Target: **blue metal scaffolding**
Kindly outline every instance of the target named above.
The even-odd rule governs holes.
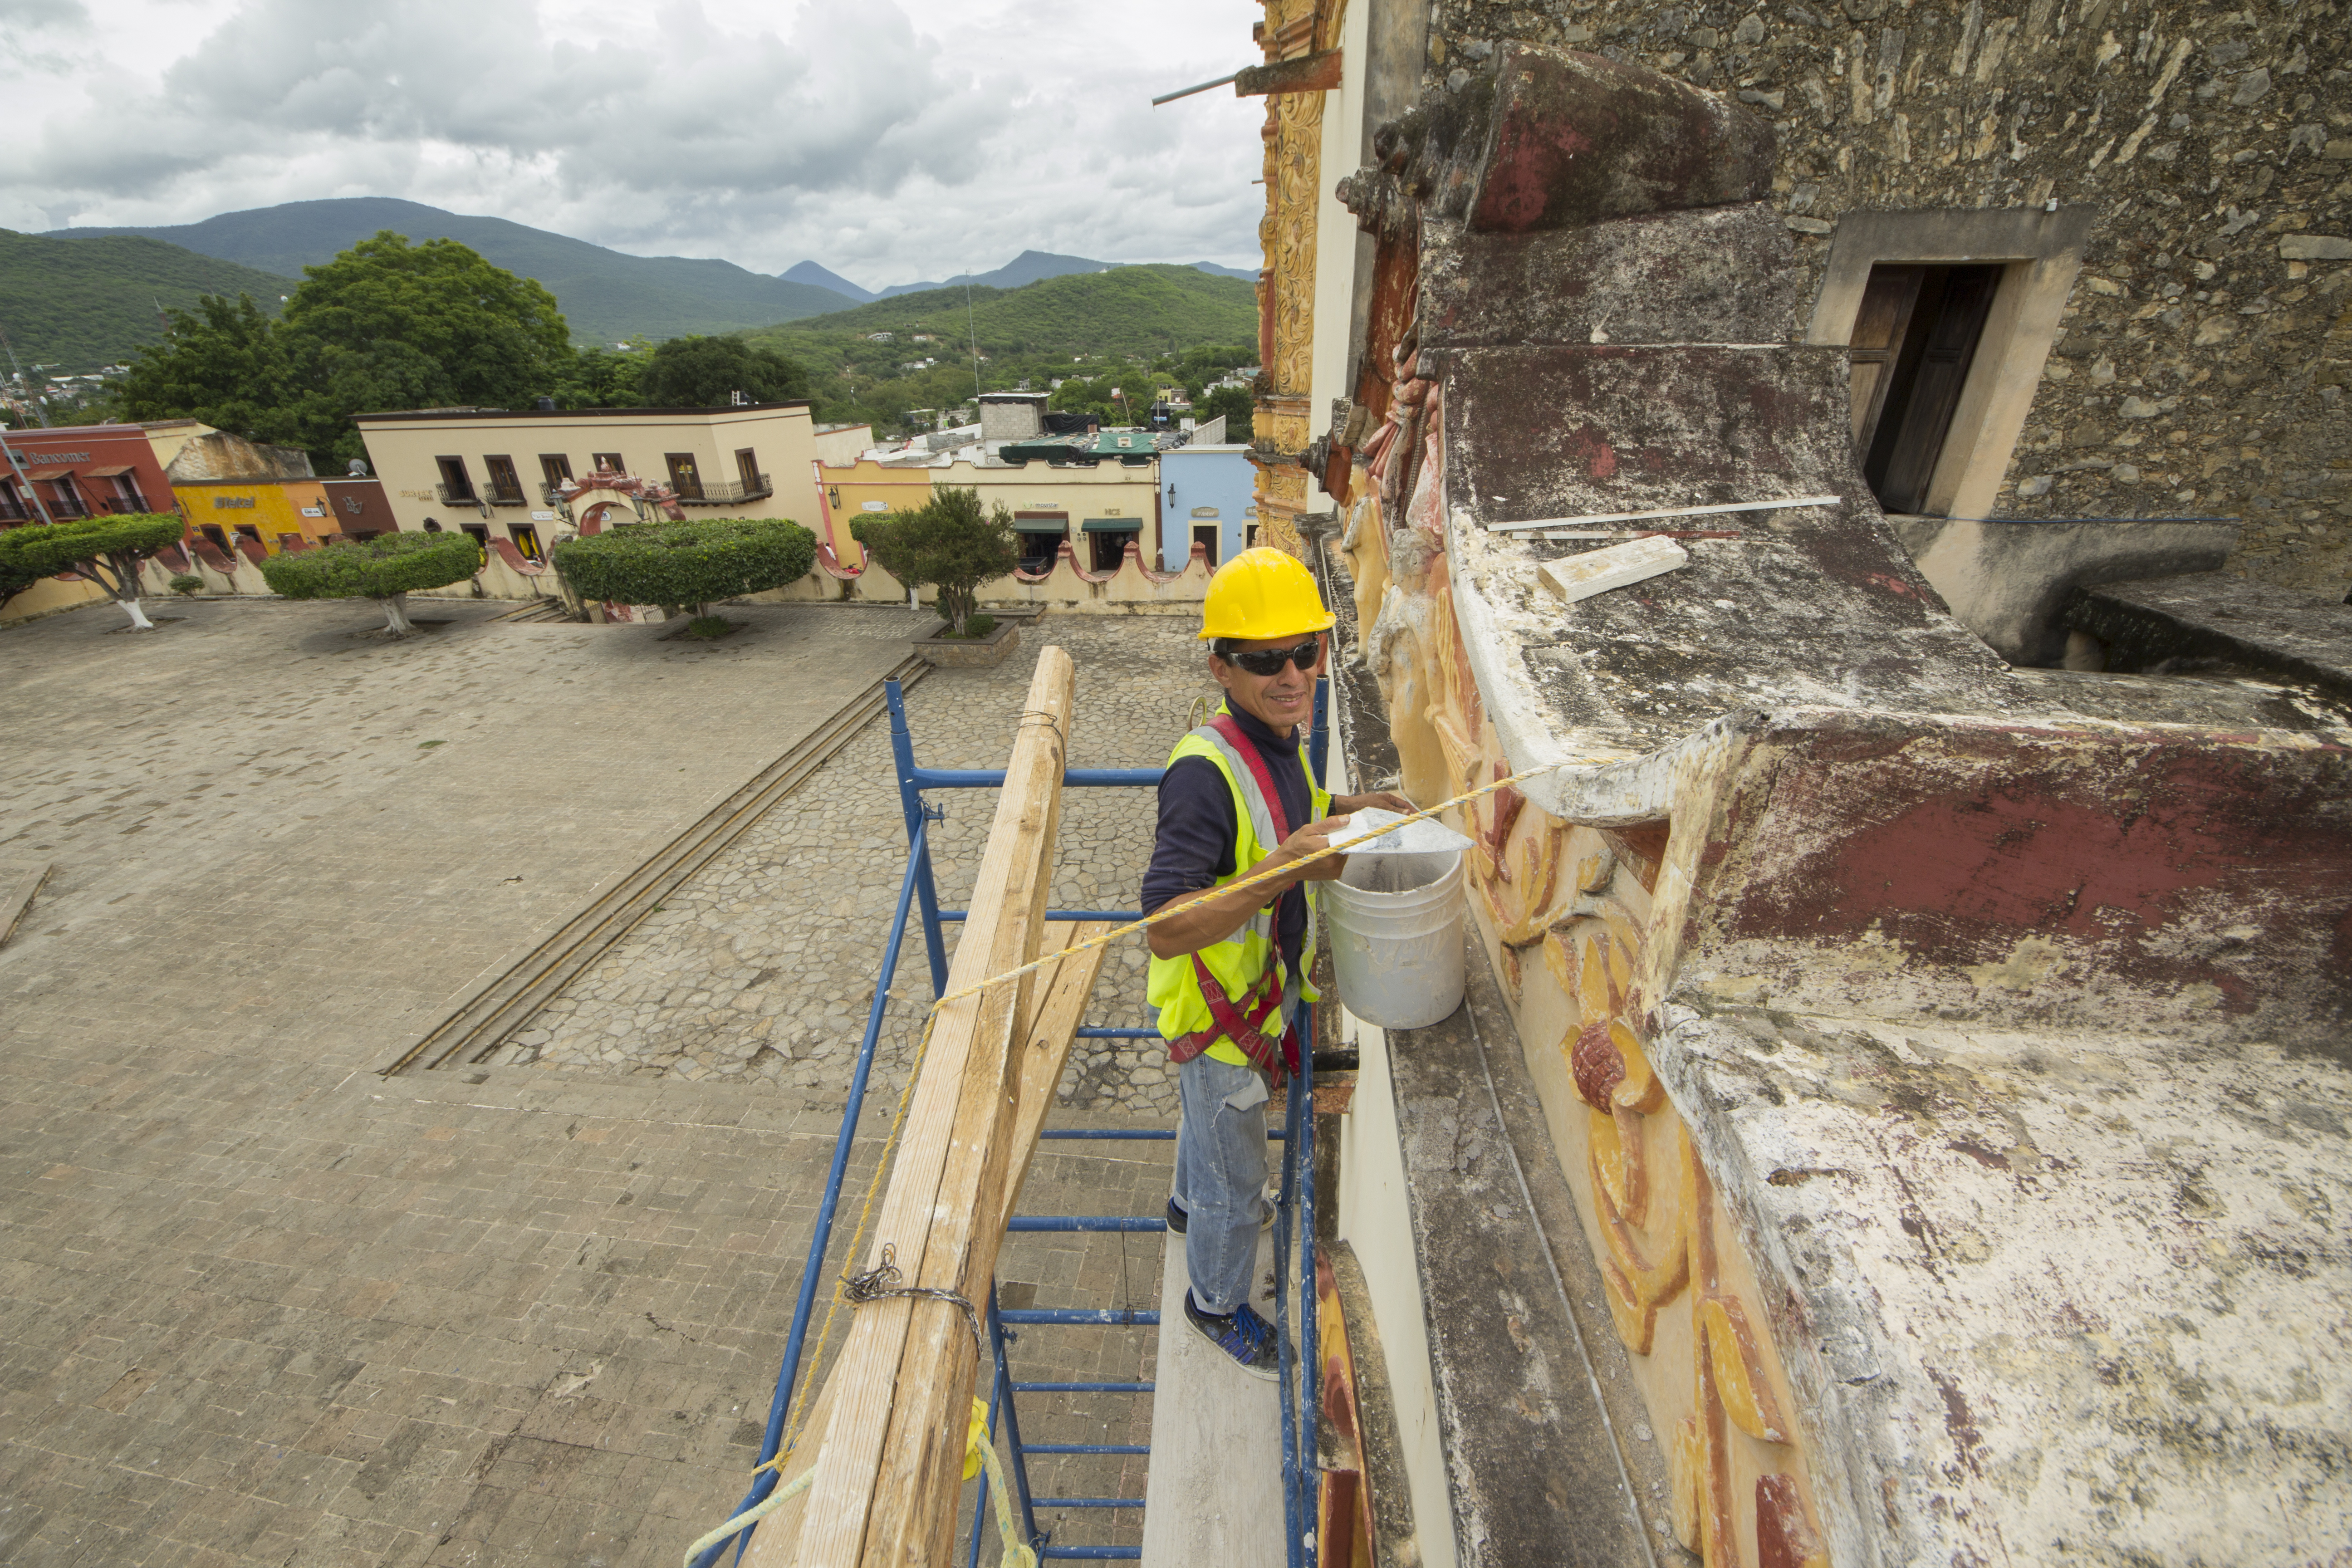
[[[908,852],[771,1404],[760,1453],[762,1466],[776,1456],[792,1404],[845,1173],[910,916],[919,911],[934,998],[944,992],[949,970],[942,926],[967,912],[940,908],[927,831],[945,812],[924,802],[924,791],[999,788],[1004,771],[924,768],[916,763],[899,685],[893,679],[885,688]],[[1287,1568],[1314,1568],[1317,1485],[1314,1431],[1321,1397],[1317,1315],[1313,1149],[1313,1008],[1303,1008],[1299,1071],[1289,1086],[1283,1126],[1267,1134],[1283,1144],[1275,1243],[1286,1555]],[[1149,1445],[1026,1444],[1021,1435],[1016,1396],[1024,1394],[1149,1394],[1151,1382],[1015,1382],[1005,1350],[1019,1328],[1082,1325],[1157,1327],[1160,1313],[1150,1310],[1001,1307],[992,1286],[984,1319],[994,1355],[988,1420],[992,1438],[1001,1430],[1011,1453],[1011,1489],[1023,1537],[1045,1560],[1135,1560],[1139,1546],[1058,1546],[1035,1523],[1038,1508],[1143,1509],[1143,1499],[1034,1497],[1026,1463],[1031,1455],[1149,1455]],[[1009,1232],[1164,1232],[1165,1219],[1093,1215],[1014,1215]],[[1163,769],[1070,769],[1063,776],[1065,787],[1157,788]],[[1045,1129],[1040,1137],[1055,1140],[1173,1140],[1170,1130]],[[1318,681],[1311,723],[1310,763],[1317,779],[1326,774],[1328,681]],[[1045,917],[1055,921],[1135,921],[1141,911],[1055,910]],[[1156,1026],[1079,1028],[1080,1038],[1159,1038]],[[778,1481],[775,1469],[761,1469],[738,1514],[766,1498]],[[974,1509],[970,1561],[978,1568],[988,1503],[983,1494]],[[698,1555],[692,1568],[710,1568],[729,1548],[723,1541]],[[752,1531],[735,1538],[739,1562]]]

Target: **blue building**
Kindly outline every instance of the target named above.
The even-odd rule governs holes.
[[[1161,570],[1180,570],[1189,558],[1190,545],[1197,540],[1206,543],[1212,568],[1255,543],[1256,519],[1254,500],[1254,470],[1244,444],[1189,446],[1162,450],[1159,455],[1162,487]]]

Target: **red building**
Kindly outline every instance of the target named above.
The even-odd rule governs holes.
[[[184,426],[201,430],[191,421],[152,426],[130,424],[5,431],[6,463],[0,463],[0,523],[68,520],[119,512],[172,510],[174,500],[157,450],[157,437],[170,446]]]

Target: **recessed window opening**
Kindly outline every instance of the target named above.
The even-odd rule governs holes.
[[[1218,560],[1218,527],[1214,524],[1194,524],[1192,530],[1192,542],[1205,547],[1207,565],[1214,569]]]

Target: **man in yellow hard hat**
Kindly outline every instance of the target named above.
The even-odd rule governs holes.
[[[1191,1287],[1183,1307],[1189,1322],[1244,1370],[1269,1380],[1277,1374],[1274,1330],[1249,1304],[1258,1230],[1272,1217],[1266,1200],[1266,1101],[1303,1049],[1291,1021],[1300,1001],[1311,999],[1317,923],[1313,882],[1338,878],[1344,858],[1332,857],[1271,882],[1212,900],[1150,930],[1149,992],[1177,1068],[1181,1119],[1169,1227],[1184,1237]],[[1307,567],[1279,550],[1252,548],[1217,570],[1207,593],[1201,639],[1209,643],[1211,673],[1226,694],[1215,715],[1177,742],[1160,786],[1157,836],[1140,900],[1146,912],[1325,848],[1344,816],[1369,805],[1411,811],[1404,798],[1391,793],[1332,796],[1310,775],[1306,742],[1316,683],[1327,665],[1326,632],[1334,623]]]

